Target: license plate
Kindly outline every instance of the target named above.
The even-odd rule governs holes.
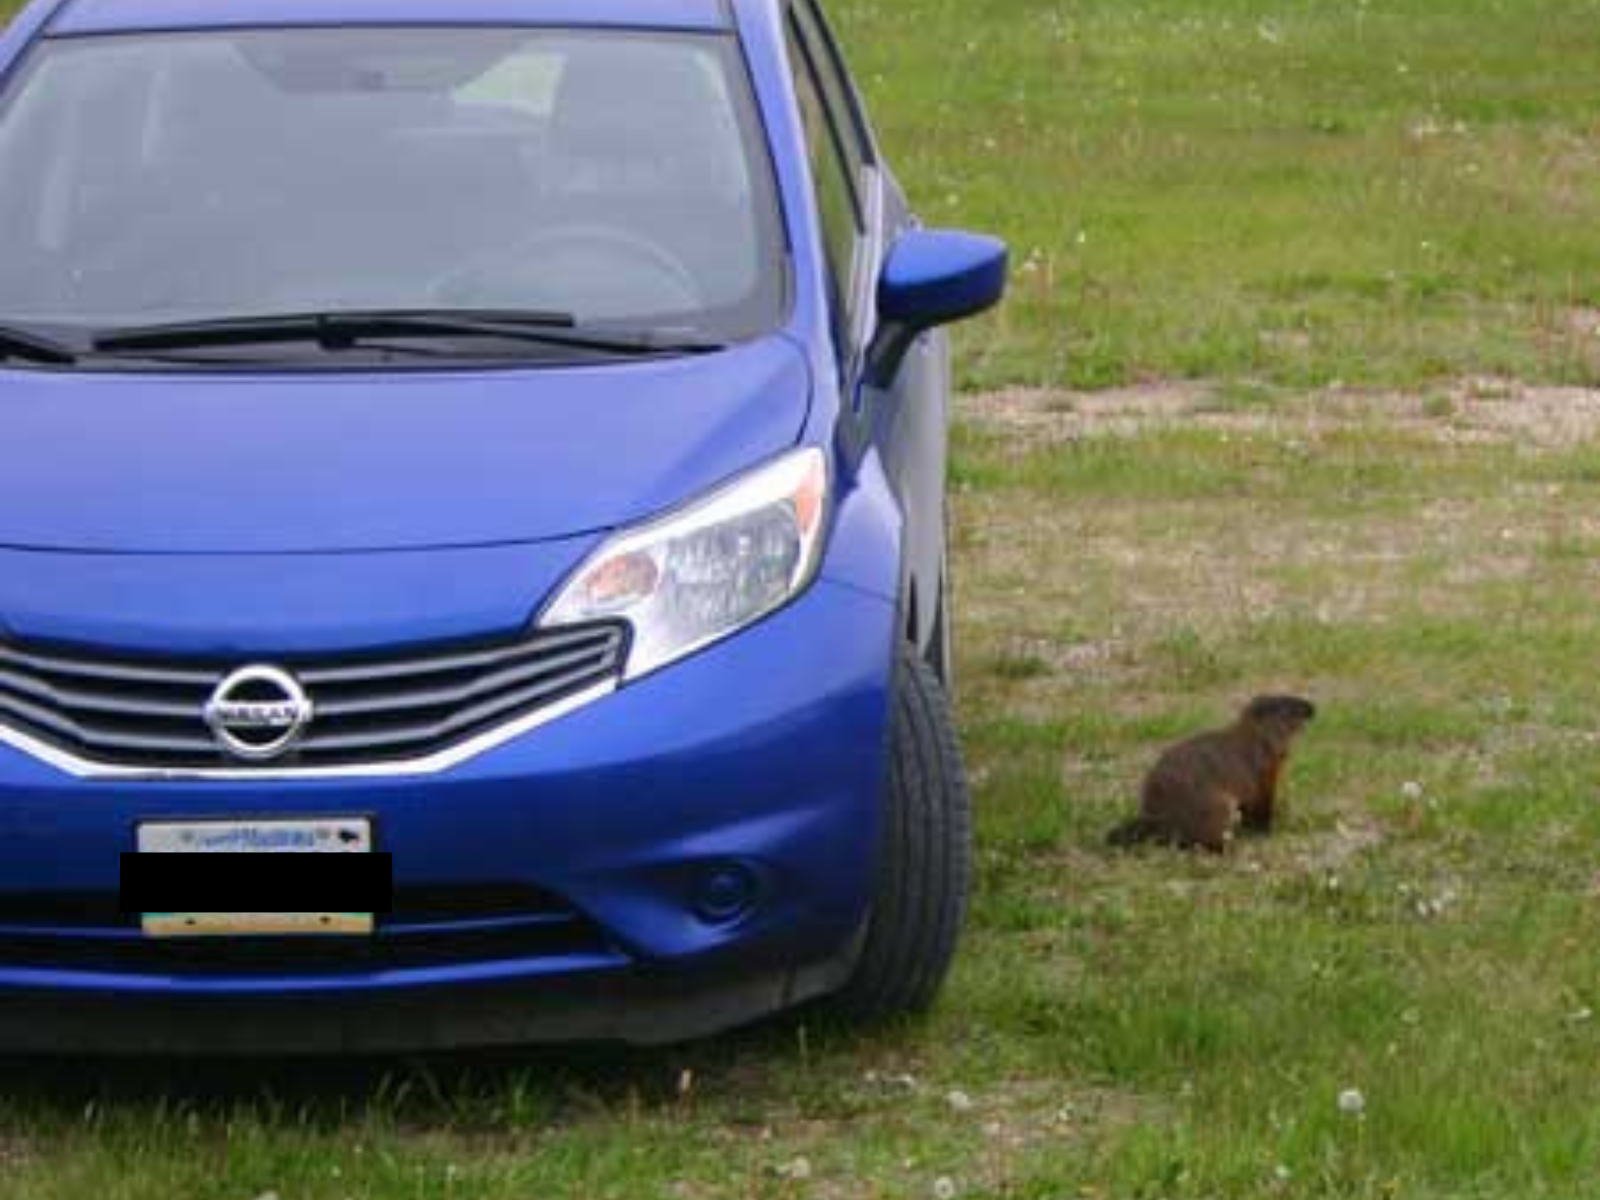
[[[140,854],[315,853],[372,853],[373,833],[370,819],[350,818],[294,820],[153,822],[138,826],[137,847]],[[141,917],[144,934],[156,938],[372,934],[375,926],[374,913],[261,912],[144,912]]]

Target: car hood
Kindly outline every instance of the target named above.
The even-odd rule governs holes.
[[[670,507],[796,442],[807,415],[810,387],[805,359],[791,342],[777,336],[720,353],[688,358],[541,370],[252,375],[0,373],[0,548],[126,554],[263,554],[411,550],[542,541],[616,527]]]

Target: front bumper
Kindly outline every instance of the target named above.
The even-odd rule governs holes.
[[[868,908],[877,841],[896,619],[891,602],[824,579],[794,604],[740,635],[445,773],[423,778],[232,782],[135,783],[77,780],[11,748],[0,747],[0,1048],[371,1049],[598,1037],[651,1042],[707,1034],[834,988],[846,977]],[[445,921],[430,928],[388,926],[346,961],[331,943],[310,958],[246,962],[148,955],[135,927],[41,921],[27,912],[41,898],[116,896],[120,859],[141,820],[361,814],[374,818],[381,848],[393,854],[397,891],[516,887],[551,898],[568,923],[551,939],[549,912],[524,922]],[[754,882],[753,902],[734,918],[706,919],[695,905],[707,873],[733,866]]]
[[[579,973],[532,982],[384,993],[356,992],[299,1000],[260,996],[139,995],[130,997],[25,991],[0,991],[0,1052],[11,1054],[60,1054],[217,1056],[375,1054],[574,1042],[621,1042],[643,1046],[676,1044],[733,1029],[830,993],[848,981],[860,949],[860,937],[848,941],[825,960],[788,967],[704,964],[692,970],[640,967],[623,971]]]

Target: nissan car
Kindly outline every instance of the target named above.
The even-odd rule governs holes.
[[[1007,274],[1000,241],[920,224],[894,176],[816,0],[33,0],[0,36],[0,1044],[4,1052],[335,1053],[598,1039],[650,1044],[702,1037],[814,1001],[861,1021],[917,1012],[933,1002],[952,962],[971,886],[971,812],[954,726],[945,483],[952,386],[947,326],[999,303]]]

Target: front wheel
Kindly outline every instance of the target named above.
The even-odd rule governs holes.
[[[888,785],[873,907],[864,947],[853,977],[837,997],[840,1008],[853,1017],[876,1020],[926,1009],[934,1000],[948,972],[966,915],[972,876],[972,830],[971,803],[949,702],[935,672],[909,647],[902,652],[896,679]]]

